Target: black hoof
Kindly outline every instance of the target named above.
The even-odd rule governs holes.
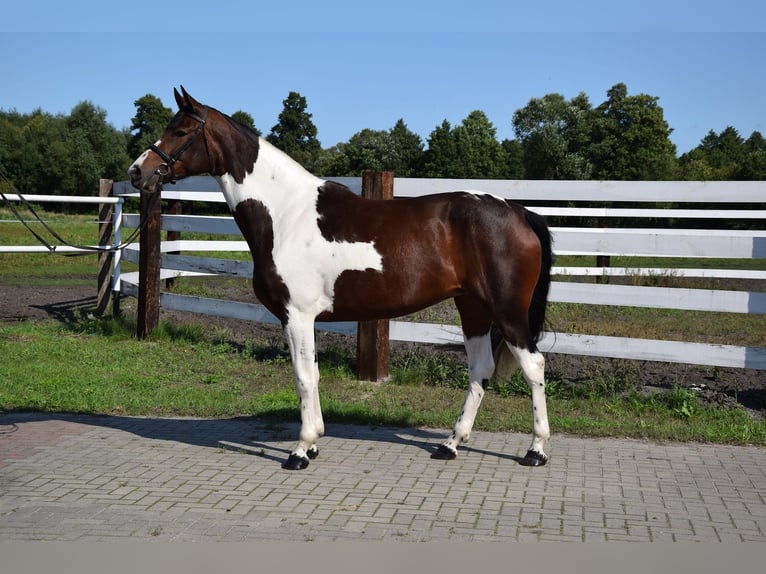
[[[438,448],[435,452],[431,454],[431,459],[448,460],[452,460],[456,458],[456,453],[451,449],[442,444]]]
[[[548,459],[546,455],[532,450],[528,450],[524,458],[520,461],[520,465],[533,467],[542,466],[546,464]]]
[[[313,460],[317,458],[319,452],[317,447],[312,447],[307,451],[307,455],[309,459]]]
[[[309,459],[305,457],[298,456],[292,453],[287,460],[282,464],[282,468],[288,470],[301,470],[306,468],[309,464]]]

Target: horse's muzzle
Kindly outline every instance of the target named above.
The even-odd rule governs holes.
[[[128,175],[133,186],[141,191],[152,192],[156,191],[157,187],[161,183],[162,177],[156,173],[152,173],[146,178],[141,168],[137,165],[133,165],[128,170]]]

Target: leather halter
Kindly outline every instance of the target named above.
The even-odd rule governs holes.
[[[209,107],[205,106],[201,115],[189,111],[185,114],[200,123],[194,133],[185,142],[169,155],[154,144],[150,145],[149,149],[159,155],[165,163],[159,165],[155,171],[156,174],[163,178],[170,173],[170,182],[174,184],[177,180],[174,163],[179,160],[181,156],[193,143],[198,135],[202,133],[208,158],[210,161],[210,156],[207,139],[204,130]]]

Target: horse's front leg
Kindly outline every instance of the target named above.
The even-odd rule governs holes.
[[[289,470],[300,470],[307,467],[310,459],[316,458],[318,451],[316,444],[318,438],[324,434],[324,426],[318,391],[319,372],[316,357],[314,327],[313,317],[300,316],[296,313],[291,315],[285,328],[285,332],[291,354],[294,373],[296,390],[300,400],[301,428],[298,443],[282,466]]]

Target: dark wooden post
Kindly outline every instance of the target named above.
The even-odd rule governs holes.
[[[159,322],[160,297],[161,237],[161,203],[160,192],[141,194],[141,220],[146,217],[146,222],[140,236],[139,273],[139,288],[137,318],[137,337],[142,338],[148,338]]]
[[[113,252],[100,252],[98,256],[97,301],[96,315],[100,316],[104,315],[108,307],[111,297],[111,281],[113,256]],[[98,246],[103,247],[108,247],[112,245],[114,204],[99,204],[99,229]],[[111,197],[113,180],[108,179],[99,179],[99,197]]]
[[[374,320],[372,321],[360,321],[358,325],[357,346],[357,360],[358,376],[359,380],[376,381],[388,379],[389,336],[389,320]],[[393,172],[362,172],[362,197],[370,199],[393,199]]]

